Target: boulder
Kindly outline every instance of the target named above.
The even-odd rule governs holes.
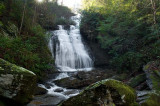
[[[156,90],[160,91],[160,61],[154,61],[150,62],[146,65],[145,65],[143,69],[146,74],[147,79],[147,83],[150,88],[150,89],[155,90]]]
[[[146,80],[146,76],[143,72],[143,74],[140,74],[130,79],[127,83],[129,85],[134,88],[140,85],[140,84],[145,82]]]
[[[78,72],[70,77],[69,77],[62,79],[54,81],[55,84],[59,86],[71,89],[77,89],[85,87],[90,85],[91,84],[96,82],[102,80],[109,78],[115,74],[116,73],[111,70],[92,70],[94,71],[84,72],[85,71]]]
[[[46,95],[35,96],[33,100],[28,104],[26,105],[29,106],[57,106],[57,104],[58,104],[62,101],[66,100],[67,99],[63,96],[57,95],[52,95],[44,94]]]
[[[3,100],[9,99],[19,103],[24,104],[28,102],[32,99],[34,93],[34,89],[36,86],[36,75],[32,72],[28,70],[23,68],[10,63],[2,59],[0,59],[0,97],[2,98],[6,98]]]
[[[134,101],[136,101],[136,92],[132,88],[125,84],[119,81],[110,79],[106,79],[108,80],[103,80],[93,84],[89,86],[78,95],[67,100],[60,104],[60,106],[113,106],[126,106],[134,105],[138,104]]]
[[[47,89],[43,88],[39,86],[38,85],[35,91],[35,95],[43,95],[47,93],[48,92]]]
[[[140,91],[142,92],[137,94],[138,98],[137,99],[137,103],[138,101],[141,106],[160,106],[160,92],[156,91]]]

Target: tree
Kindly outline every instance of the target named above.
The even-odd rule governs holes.
[[[24,0],[23,15],[22,16],[20,27],[19,32],[19,36],[21,33],[21,32],[23,25],[25,15],[27,2],[28,1]]]

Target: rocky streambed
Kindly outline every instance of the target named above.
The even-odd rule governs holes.
[[[84,72],[85,71],[73,72],[67,73],[68,76],[66,76],[66,73],[58,73],[50,74],[48,80],[40,83],[38,87],[36,87],[36,75],[28,70],[10,63],[1,59],[0,60],[0,100],[0,105],[5,106],[10,104],[7,103],[18,104],[23,105],[27,103],[32,99],[28,106],[53,105],[52,106],[56,105],[69,106],[81,106],[81,104],[86,105],[92,106],[107,105],[119,105],[123,106],[132,104],[138,106],[138,105],[145,106],[159,106],[160,102],[160,95],[159,91],[160,87],[160,78],[159,74],[160,70],[160,62],[156,61],[150,62],[143,67],[143,72],[134,73],[130,75],[126,73],[117,74],[116,71],[105,69],[96,69],[92,71]],[[62,74],[61,78],[57,77]],[[56,80],[51,80],[54,78]],[[52,89],[53,87],[54,85],[54,89]]]

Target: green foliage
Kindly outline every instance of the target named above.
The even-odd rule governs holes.
[[[54,29],[54,28],[57,24],[61,24],[57,21],[63,17],[62,24],[68,24],[66,25],[74,24],[70,19],[71,16],[74,15],[68,7],[62,6],[56,4],[55,1],[51,2],[47,2],[47,0],[46,1],[42,3],[38,3],[34,0],[2,0],[0,3],[0,58],[2,58],[6,60],[19,66],[21,66],[32,71],[36,73],[39,78],[41,78],[45,75],[45,71],[47,71],[51,70],[51,65],[48,64],[54,64],[54,61],[51,56],[51,54],[48,48],[48,36],[45,29]],[[20,27],[22,24],[22,29],[20,33]],[[24,20],[23,17],[23,13],[24,15]]]
[[[28,69],[38,74],[40,74],[41,70],[47,70],[49,67],[48,63],[51,63],[51,58],[50,53],[47,47],[47,43],[45,40],[45,35],[43,31],[40,26],[35,26],[37,27],[33,27],[32,32],[34,35],[35,36],[30,36],[14,37],[4,36],[0,36],[0,55],[1,53],[0,57],[13,63],[19,65]]]
[[[38,10],[37,9],[38,17],[39,15],[38,21],[43,28],[48,29],[54,29],[56,26],[61,24],[62,25],[69,25],[74,23],[70,20],[70,17],[74,15],[69,8],[64,6],[58,5],[55,3],[49,2],[45,2],[47,3],[43,3],[37,6]],[[44,8],[45,7],[47,8]]]
[[[159,99],[160,101],[160,94],[158,92],[157,94],[153,93],[151,94],[150,95],[150,96],[145,102],[140,105],[143,106],[159,106],[160,102]]]
[[[138,69],[144,65],[145,63],[154,59],[159,59],[160,51],[160,40],[159,42],[160,34],[160,28],[159,24],[160,20],[159,16],[160,10],[160,6],[158,1],[154,0],[153,0],[156,4],[156,20],[157,24],[152,24],[154,23],[153,18],[153,11],[151,3],[149,0],[143,0],[139,1],[131,0],[93,0],[87,1],[89,0],[84,0],[83,10],[82,12],[81,31],[87,35],[88,40],[96,39],[95,40],[100,44],[102,49],[105,49],[106,53],[106,55],[109,55],[110,59],[110,66],[115,66],[112,68],[115,68],[120,71],[124,71],[129,70],[133,71]]]
[[[0,4],[0,17],[5,9],[5,7],[3,3],[1,1]]]
[[[59,18],[58,20],[57,18],[55,24],[58,25],[75,25],[74,21],[67,19],[63,18]]]

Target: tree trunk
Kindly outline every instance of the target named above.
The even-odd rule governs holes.
[[[37,7],[35,3],[35,8],[33,18],[32,22],[32,26],[34,25],[36,18],[35,20],[36,16]]]
[[[21,32],[23,25],[24,19],[26,8],[27,3],[26,0],[25,1],[23,9],[24,7],[23,12],[21,23],[19,31],[19,36],[21,33]]]
[[[155,26],[156,22],[156,4],[155,0],[150,0],[151,2],[152,9],[153,13],[153,23]]]
[[[11,12],[12,8],[11,10],[12,4],[12,0],[8,0],[7,3],[7,16],[9,16]]]

